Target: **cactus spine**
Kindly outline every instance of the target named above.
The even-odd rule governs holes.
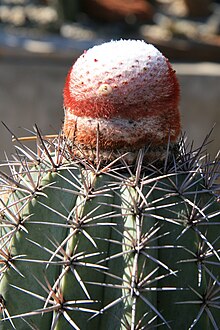
[[[179,87],[168,62],[150,47],[151,60],[156,53],[156,75],[147,77],[152,68],[140,70],[142,58],[134,58],[139,61],[138,72],[130,59],[131,77],[127,66],[119,75],[116,63],[117,72],[106,80],[99,74],[102,84],[95,85],[96,97],[90,77],[86,88],[77,78],[77,72],[71,71],[68,76],[64,94],[65,113],[64,134],[53,141],[46,141],[37,130],[37,149],[36,153],[18,140],[17,153],[13,162],[7,162],[12,174],[1,173],[1,278],[0,287],[2,318],[0,329],[121,329],[219,329],[220,324],[219,307],[219,269],[220,264],[219,241],[220,208],[217,195],[215,181],[218,175],[218,161],[210,162],[203,156],[202,149],[187,151],[183,138],[176,142],[179,131],[178,95],[170,96]],[[161,94],[161,100],[153,91],[146,97],[141,95],[144,107],[128,98],[124,101],[126,111],[121,115],[122,104],[117,101],[119,96],[131,93],[130,81],[137,90],[148,79],[159,80],[161,70],[169,82],[165,89],[156,86]],[[110,136],[111,128],[125,127],[125,135],[133,132],[132,142],[120,143],[120,132]],[[151,99],[156,99],[156,116],[149,105],[147,116],[143,110]],[[144,123],[143,140],[134,132],[142,123],[142,119]],[[156,123],[155,132],[146,127],[146,123]],[[169,120],[168,127],[159,135],[159,129],[165,125],[165,120]],[[84,89],[75,95],[75,82]],[[161,60],[165,66],[160,70],[157,66]],[[90,123],[88,135],[83,125]],[[163,108],[162,100],[167,103],[168,111]],[[95,135],[91,136],[90,129],[95,126]],[[113,91],[113,84],[117,85],[116,97]],[[94,65],[102,59],[95,57]],[[132,114],[136,106],[139,114]],[[137,43],[146,52],[145,45]],[[90,61],[94,54],[88,51]],[[96,110],[92,114],[90,105]],[[126,84],[124,75],[129,77]]]

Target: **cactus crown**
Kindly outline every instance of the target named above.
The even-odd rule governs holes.
[[[180,117],[178,108],[179,100],[179,85],[175,73],[167,59],[153,46],[142,41],[130,40],[119,40],[93,47],[79,57],[69,72],[64,89],[64,104],[65,110],[64,133],[69,139],[74,140],[83,149],[95,149],[96,144],[97,128],[99,132],[99,140],[100,148],[105,153],[111,153],[115,150],[119,150],[123,153],[127,151],[134,151],[148,144],[159,149],[165,147],[169,138],[174,143],[180,134]]]

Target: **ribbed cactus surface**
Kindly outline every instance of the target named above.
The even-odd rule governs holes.
[[[1,281],[0,288],[4,321],[0,323],[0,329],[118,329],[168,328],[173,329],[218,329],[220,324],[219,305],[219,241],[220,207],[213,192],[212,182],[216,166],[203,167],[192,153],[174,155],[171,163],[158,166],[142,164],[144,150],[140,151],[135,165],[131,167],[123,160],[100,167],[95,167],[85,160],[69,160],[63,149],[57,149],[52,158],[45,150],[41,158],[31,155],[25,161],[20,153],[20,166],[17,170],[13,169],[13,177],[6,176],[2,179],[4,187],[10,191],[8,200],[4,203],[2,198],[1,219]],[[24,148],[23,157],[28,152]]]
[[[219,171],[219,163],[217,157],[212,163],[201,148],[194,151],[186,146],[183,138],[178,138],[180,131],[180,118],[178,109],[179,89],[175,73],[163,55],[152,46],[139,41],[120,41],[95,47],[80,57],[69,72],[64,90],[65,121],[62,134],[53,140],[43,137],[36,128],[37,152],[17,138],[15,157],[5,165],[9,171],[0,170],[1,233],[0,240],[0,299],[2,318],[0,324],[0,329],[69,330],[102,330],[178,329],[217,330],[220,326],[220,246],[219,241],[220,209],[216,181]]]

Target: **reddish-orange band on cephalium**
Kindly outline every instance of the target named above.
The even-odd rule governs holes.
[[[169,139],[175,143],[180,133],[179,94],[179,85],[176,75],[169,62],[154,46],[139,40],[120,40],[106,43],[92,48],[82,54],[74,64],[68,74],[64,90],[64,105],[65,109],[64,134],[69,138],[74,138],[77,143],[94,147],[97,142],[97,126],[99,129],[101,147],[105,149],[138,148],[148,144],[155,145],[164,145]]]

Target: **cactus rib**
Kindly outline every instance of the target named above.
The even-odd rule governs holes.
[[[220,208],[212,192],[210,173],[197,157],[192,163],[188,153],[179,155],[173,154],[172,161],[158,168],[153,165],[141,165],[144,158],[144,150],[140,151],[136,166],[132,167],[122,157],[111,167],[99,167],[98,171],[95,166],[80,160],[70,161],[65,157],[59,140],[59,150],[54,142],[55,154],[61,153],[63,159],[54,171],[55,160],[47,157],[45,152],[41,165],[32,159],[26,159],[21,165],[22,169],[15,171],[14,165],[12,175],[2,175],[2,186],[6,189],[10,189],[9,197],[6,203],[2,200],[1,253],[2,262],[1,273],[1,290],[3,305],[3,320],[0,325],[2,329],[14,328],[19,329],[40,328],[67,329],[89,329],[93,327],[112,329],[137,329],[144,327],[176,329],[179,325],[193,329],[204,324],[209,328],[217,329],[219,322],[218,311],[219,297],[219,235],[212,235],[218,231]],[[175,315],[181,311],[192,317],[175,320]],[[53,146],[43,146],[49,150]],[[184,150],[183,144],[178,150]],[[211,175],[216,176],[215,169]],[[192,272],[189,279],[189,268]],[[16,296],[17,304],[12,297]]]

